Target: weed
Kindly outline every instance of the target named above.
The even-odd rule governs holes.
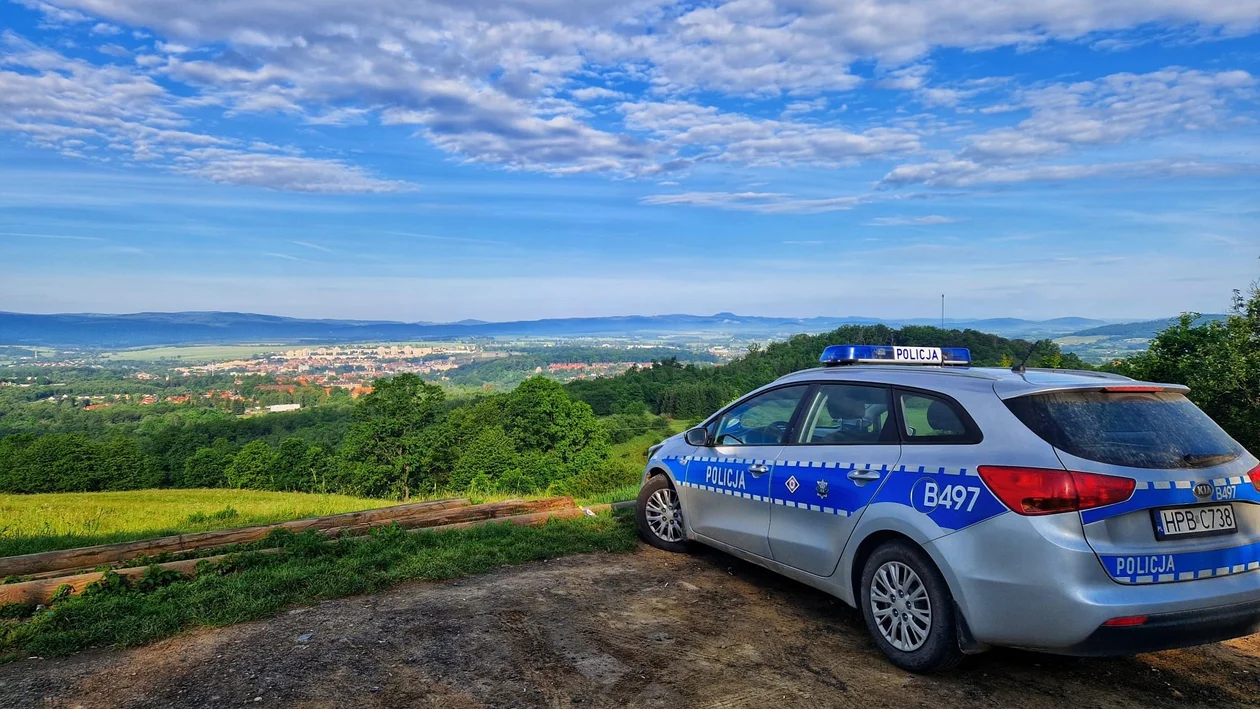
[[[73,592],[73,588],[68,584],[63,584],[57,588],[50,598],[48,604],[51,605],[59,602],[72,596]]]
[[[172,569],[166,569],[156,565],[150,565],[146,571],[135,583],[134,587],[137,592],[147,593],[169,585],[183,578],[182,574]]]
[[[88,597],[123,593],[129,589],[128,583],[127,579],[110,569],[102,578],[87,585],[84,589],[81,595],[84,597]]]
[[[208,514],[199,511],[189,515],[187,519],[190,524],[203,524],[213,522],[222,522],[237,519],[241,514],[229,504],[224,509]]]
[[[35,607],[33,606],[21,603],[5,603],[0,605],[0,620],[20,620],[28,618],[34,613]]]

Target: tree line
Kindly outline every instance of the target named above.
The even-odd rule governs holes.
[[[975,366],[1009,366],[1032,353],[1028,365],[1083,369],[1091,368],[1072,353],[1063,353],[1054,342],[1031,343],[1020,339],[1010,339],[973,330],[953,330],[924,326],[907,326],[897,329],[882,325],[847,325],[831,332],[815,335],[797,335],[785,341],[772,343],[765,347],[751,346],[745,356],[718,367],[684,365],[672,358],[633,369],[617,377],[574,381],[565,385],[572,396],[589,404],[597,415],[649,412],[690,420],[706,416],[734,397],[764,385],[785,374],[818,365],[818,359],[825,347],[832,344],[889,344],[921,346],[964,347],[970,349]]]
[[[584,403],[573,400],[558,383],[539,376],[526,381],[510,393],[450,404],[441,388],[425,382],[412,373],[377,380],[374,390],[349,407],[316,408],[309,412],[239,419],[194,410],[143,420],[131,436],[119,431],[96,439],[83,432],[9,435],[0,440],[0,491],[22,493],[135,489],[146,487],[229,487],[289,491],[326,492],[404,499],[416,494],[450,490],[523,493],[596,491],[607,473],[610,434]]]

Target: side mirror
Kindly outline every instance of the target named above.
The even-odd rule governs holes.
[[[709,443],[709,438],[707,430],[702,427],[696,427],[686,431],[685,436],[685,440],[688,445],[703,447],[707,447]]]

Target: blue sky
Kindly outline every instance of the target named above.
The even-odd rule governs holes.
[[[1260,271],[1260,0],[1057,0],[1053,2],[898,0],[679,3],[660,0],[0,0],[0,310],[32,312],[238,310],[305,316],[439,321],[724,311],[764,315],[934,316],[946,292],[951,316],[1159,318],[1186,310],[1221,311]]]

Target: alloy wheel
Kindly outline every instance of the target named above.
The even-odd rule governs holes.
[[[877,570],[870,584],[870,602],[876,625],[881,635],[896,649],[906,652],[917,650],[925,644],[932,626],[932,610],[926,587],[916,572],[910,566],[898,561],[888,561]]]
[[[661,539],[668,542],[680,542],[683,538],[683,532],[681,524],[682,517],[677,495],[674,490],[667,488],[662,488],[653,493],[646,502],[646,520],[653,533]]]

